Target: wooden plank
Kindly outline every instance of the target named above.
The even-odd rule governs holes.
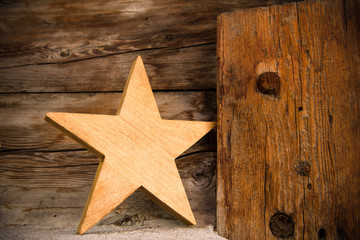
[[[314,1],[246,10],[219,15],[218,22],[218,157],[217,227],[220,234],[231,239],[275,239],[279,237],[292,237],[296,239],[360,239],[360,188],[360,143],[359,139],[360,99],[358,95],[360,88],[359,70],[360,60],[360,45],[358,40],[360,36],[359,1]]]
[[[216,55],[215,44],[181,49],[159,49],[116,55],[110,56],[103,58],[95,58],[63,64],[52,64],[28,65],[20,67],[0,69],[0,92],[4,93],[15,92],[74,92],[115,91],[122,91],[124,87],[131,66],[131,62],[140,54],[144,60],[145,66],[148,73],[151,85],[153,90],[202,89],[216,89]]]
[[[80,151],[57,152],[34,152],[18,151],[2,153],[0,157],[1,170],[1,176],[2,180],[0,185],[3,189],[7,186],[16,187],[27,189],[52,187],[57,188],[80,188],[84,186],[90,186],[95,172],[99,163],[99,159],[95,155],[84,150],[78,150]]]
[[[120,102],[121,93],[103,93],[35,94],[0,94],[0,101],[0,139],[1,151],[8,150],[24,149],[43,150],[52,150],[77,149],[82,148],[79,144],[72,141],[57,130],[48,125],[43,119],[47,112],[72,112],[85,113],[116,114],[117,107]],[[166,119],[189,120],[210,121],[215,119],[215,93],[211,91],[195,92],[189,91],[187,92],[156,92],[155,96],[162,118]],[[206,149],[211,150],[216,150],[216,142],[213,131],[212,135],[208,136],[195,145],[190,151],[200,151]]]
[[[91,186],[92,180],[95,174],[99,160],[96,156],[86,151],[50,152],[26,152],[17,151],[0,154],[0,210],[1,214],[0,227],[4,227],[12,225],[24,225],[39,226],[44,222],[48,222],[52,227],[74,226],[78,223]],[[177,159],[176,163],[197,222],[197,227],[215,224],[215,218],[216,152],[203,152],[188,155]],[[172,222],[174,218],[139,191],[137,191],[126,200],[99,224],[115,224],[119,226],[151,226],[159,224],[158,220],[162,220],[165,226]]]
[[[181,0],[140,1],[88,0],[77,2],[66,0],[53,0],[32,2],[22,1],[0,3],[0,20],[1,24],[0,33],[0,68],[31,64],[65,62],[139,50],[157,48],[176,48],[207,43],[216,41],[216,16],[220,13],[246,7],[266,5],[282,1],[265,1],[261,0],[253,1],[204,1],[192,2]]]

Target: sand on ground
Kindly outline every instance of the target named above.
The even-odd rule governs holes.
[[[83,235],[76,235],[74,227],[52,229],[26,226],[14,226],[12,227],[0,228],[0,239],[11,240],[33,239],[39,240],[43,239],[50,240],[96,240],[109,239],[120,240],[124,239],[129,240],[197,240],[195,239],[203,240],[221,240],[225,239],[217,234],[214,230],[213,226],[209,226],[204,228],[186,227],[160,227],[137,229],[133,229],[119,228],[115,226],[95,226]]]

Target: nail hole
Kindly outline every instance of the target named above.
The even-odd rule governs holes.
[[[303,107],[298,107],[298,111],[303,111]]]
[[[274,236],[282,238],[286,238],[292,236],[293,236],[294,230],[294,225],[295,225],[293,220],[290,216],[286,214],[281,212],[277,212],[271,217],[269,226],[271,231]]]
[[[280,78],[277,73],[273,72],[265,72],[260,75],[258,79],[258,83],[257,86],[259,91],[264,94],[273,96],[278,97],[280,93]]]
[[[312,188],[312,184],[309,183],[307,186],[307,187],[310,191]]]
[[[330,126],[333,122],[333,117],[329,112],[328,117],[329,115],[329,120]]]
[[[168,35],[166,35],[165,38],[167,41],[172,41],[174,38],[174,36],[170,34]]]
[[[322,229],[319,229],[318,234],[318,238],[321,239],[326,239],[326,230],[324,228],[320,228]]]
[[[310,172],[310,167],[309,163],[305,162],[301,162],[297,165],[296,169],[297,173],[302,176],[308,176]]]
[[[344,229],[340,226],[338,226],[337,229],[337,234],[340,240],[341,239],[348,239],[348,238],[346,234]]]

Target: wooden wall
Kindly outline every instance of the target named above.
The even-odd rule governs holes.
[[[262,0],[222,1],[211,0],[197,1],[124,1],[92,0],[72,1],[68,0],[24,1],[0,1],[0,226],[45,225],[53,227],[76,226],[80,218],[98,163],[96,157],[43,121],[46,112],[55,111],[110,114],[115,114],[131,64],[137,55],[142,55],[162,117],[168,119],[201,120],[216,121],[216,16],[221,13],[247,7],[262,6],[283,2]],[[199,227],[215,223],[216,153],[216,135],[213,131],[176,160]],[[115,224],[121,226],[148,226],[179,223],[140,193],[136,192],[99,224]]]

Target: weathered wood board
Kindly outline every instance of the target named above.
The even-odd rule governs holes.
[[[210,0],[194,2],[181,0],[161,0],[155,1],[147,0],[143,1],[89,0],[78,2],[67,0],[31,1],[3,1],[0,6],[0,21],[2,25],[0,35],[0,68],[43,63],[54,63],[65,62],[149,49],[179,48],[212,43],[216,43],[216,16],[220,13],[246,7],[261,6],[287,1],[275,0],[267,1],[263,0],[251,1],[247,0],[239,1],[234,0],[221,2],[214,0]]]
[[[26,225],[39,226],[46,222],[54,228],[73,223],[76,227],[96,169],[97,159],[71,140],[44,123],[43,117],[46,112],[57,111],[115,114],[132,60],[137,54],[143,56],[150,80],[161,115],[165,119],[215,121],[216,83],[216,16],[223,12],[248,7],[263,6],[287,1],[275,0],[267,1],[263,0],[219,1],[212,0],[192,2],[180,0],[161,1],[107,1],[84,0],[80,2],[67,0],[31,1],[8,1],[0,1],[0,169],[1,173],[0,198],[0,226]],[[214,175],[216,143],[215,131],[187,151],[177,162],[192,207],[199,226],[213,225],[215,221],[215,194]],[[122,211],[114,211],[112,216],[101,223],[140,227],[162,225],[173,221],[167,213],[145,198],[140,192],[119,206]],[[136,215],[134,209],[141,214]]]
[[[111,92],[123,90],[131,63],[139,53],[136,51],[128,53],[112,55],[98,58],[96,57],[84,60],[58,64],[40,64],[6,68],[0,68],[0,93],[21,92],[28,92],[32,93],[51,92],[55,93],[60,92]],[[216,87],[216,47],[214,43],[203,45],[177,49],[163,49],[145,50],[140,53],[144,60],[153,90],[214,90]]]
[[[80,145],[72,141],[64,135],[44,122],[42,117],[48,112],[73,112],[94,114],[95,113],[112,115],[116,113],[119,102],[123,93],[117,92],[109,93],[93,93],[31,94],[0,94],[0,119],[2,119],[0,126],[0,151],[28,150],[39,151],[49,151],[70,150],[82,148]],[[165,119],[170,119],[202,121],[214,121],[216,118],[216,95],[214,91],[188,91],[184,92],[155,92],[155,98],[158,105],[161,116]],[[212,145],[206,150],[215,151],[216,145],[216,139],[213,138]],[[209,145],[209,141],[201,142],[204,146]],[[205,148],[193,148],[197,151]]]
[[[313,1],[237,11],[220,15],[218,21],[218,156],[217,227],[219,232],[230,239],[276,239],[280,237],[291,237],[297,239],[360,239],[360,129],[359,125],[360,113],[360,41],[359,1],[337,1]],[[274,73],[262,75],[267,72]]]
[[[57,152],[10,152],[1,154],[0,185],[0,223],[2,227],[15,225],[42,226],[45,222],[54,227],[71,227],[75,229],[80,219],[99,161],[95,155],[85,150]],[[199,152],[177,158],[176,162],[198,226],[214,225],[215,220],[216,152]],[[154,226],[154,224],[166,224],[170,220],[174,225],[182,226],[178,221],[142,193],[137,191],[127,199],[113,212],[99,223],[103,225],[114,224],[118,226],[129,226],[139,227]]]

